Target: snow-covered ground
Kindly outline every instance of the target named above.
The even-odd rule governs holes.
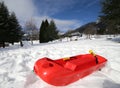
[[[34,41],[34,43],[35,44],[31,45],[30,42],[24,41],[24,47],[21,48],[18,44],[14,45],[15,46],[6,47],[5,49],[1,48],[0,49],[0,88],[120,88],[120,43],[108,40],[105,38],[101,38],[89,40],[89,39],[80,38],[78,41],[65,41],[67,40],[61,41],[57,41],[49,43],[45,43],[39,44],[38,41]],[[50,85],[46,83],[41,79],[39,78],[32,72],[35,61],[43,57],[48,57],[53,59],[58,59],[62,57],[67,57],[76,55],[81,54],[86,54],[91,49],[96,53],[108,59],[108,62],[106,66],[101,71],[97,71],[88,76],[73,83],[69,85],[65,86],[60,86],[58,87]]]

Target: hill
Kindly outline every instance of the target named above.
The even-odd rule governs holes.
[[[100,22],[101,23],[92,22],[90,22],[77,28],[73,30],[68,31],[64,34],[65,36],[69,35],[73,35],[75,32],[77,35],[78,31],[81,35],[82,33],[89,34],[97,34],[95,33],[99,34],[103,34],[105,30],[103,29],[105,29],[105,25],[104,24]]]
[[[92,27],[96,28],[97,27],[96,22],[91,22],[89,23],[88,23],[80,27],[75,29],[76,33],[77,32],[83,33],[87,28],[91,26]]]

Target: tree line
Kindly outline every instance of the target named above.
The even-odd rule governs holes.
[[[4,48],[5,46],[5,42],[8,42],[14,44],[14,42],[17,42],[21,40],[22,36],[22,34],[23,34],[21,30],[22,28],[19,24],[19,23],[14,12],[12,12],[10,13],[7,8],[7,6],[5,6],[4,2],[0,2],[0,46],[1,44]]]

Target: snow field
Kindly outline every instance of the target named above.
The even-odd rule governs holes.
[[[34,41],[34,44],[32,45],[31,46],[30,42],[24,41],[24,47],[21,48],[17,43],[15,46],[11,46],[4,49],[0,48],[0,88],[120,88],[120,43],[112,42],[114,41],[109,41],[103,38],[99,39],[93,39],[91,40],[82,38],[77,41],[68,41],[68,42],[65,40],[61,42],[59,41],[55,42],[45,43],[39,44],[38,41]],[[53,86],[46,83],[41,79],[39,78],[32,72],[35,61],[39,59],[40,58],[47,57],[53,59],[58,59],[62,57],[67,57],[76,55],[81,54],[86,54],[91,48],[95,53],[100,55],[108,59],[108,62],[106,66],[100,71],[95,72],[92,74],[69,85],[68,86],[60,87]]]

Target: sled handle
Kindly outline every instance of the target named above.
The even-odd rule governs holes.
[[[93,55],[94,56],[96,60],[96,64],[98,64],[98,59],[96,55],[93,51],[94,50],[89,50],[89,53]]]
[[[93,55],[93,56],[97,56],[96,55],[93,51],[94,50],[89,50],[89,53]]]
[[[70,60],[70,57],[66,57],[62,59],[64,60],[62,61]]]

